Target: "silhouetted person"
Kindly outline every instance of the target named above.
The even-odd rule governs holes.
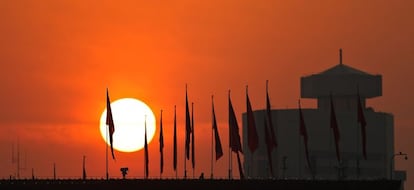
[[[204,173],[202,172],[199,178],[200,179],[204,179]]]
[[[128,173],[128,168],[126,167],[122,168],[120,168],[121,174],[122,172],[123,179],[126,179],[127,171]]]

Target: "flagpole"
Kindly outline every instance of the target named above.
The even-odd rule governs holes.
[[[145,114],[144,125],[144,131],[145,129],[144,136],[144,144],[145,148],[144,153],[144,178],[147,179],[148,179],[149,170],[148,169],[148,149],[147,138],[146,121],[146,116]]]
[[[194,102],[192,102],[192,107],[191,120],[192,132],[192,136],[191,140],[192,144],[192,167],[193,177],[194,179],[195,167],[195,152],[194,154],[195,149],[194,134]]]
[[[299,177],[302,178],[302,163],[301,146],[302,148],[301,143],[301,132],[300,134],[301,128],[300,130],[301,124],[301,118],[299,119],[299,123],[298,127],[299,125],[298,141],[298,157],[299,173]],[[298,112],[302,112],[301,111],[300,98],[298,101],[298,108],[299,106]],[[300,114],[302,113],[298,113]]]
[[[334,163],[333,159],[335,158],[335,146],[333,144],[333,138],[334,138],[332,134],[332,129],[330,129],[329,132],[330,133],[329,138],[329,147],[330,145],[329,149],[332,150],[332,159],[329,159],[329,163],[331,168],[333,172],[334,173],[335,173],[335,169],[333,165],[333,161]],[[329,119],[330,119],[332,112],[333,111],[329,111]]]
[[[359,131],[358,129],[359,125],[357,121],[356,130],[356,151],[355,155],[356,159],[356,178],[359,179],[360,172],[359,163],[359,157],[358,155],[360,150],[359,147]]]
[[[232,163],[231,159],[232,161],[232,156],[231,147],[229,147],[229,172],[228,170],[229,174],[228,172],[229,178],[230,179],[232,179],[232,169],[231,171],[232,167]]]
[[[161,165],[162,161],[160,161],[160,179],[162,179],[162,166]],[[160,123],[162,127],[162,108],[161,110],[161,116]],[[160,160],[164,159],[162,157],[162,152],[160,155]],[[161,137],[161,132],[160,135]],[[161,131],[161,128],[160,129]],[[160,149],[161,151],[161,148]]]
[[[56,180],[56,165],[57,164],[53,163],[53,179]]]
[[[302,173],[302,161],[301,146],[302,148],[301,143],[301,136],[299,132],[298,136],[298,163],[299,167],[298,167],[299,169],[298,174],[300,175],[297,175],[301,178],[303,178]],[[300,124],[299,126],[299,130],[300,132]],[[300,102],[299,103],[300,105]]]
[[[86,157],[84,154],[83,159],[83,175],[82,176],[83,180],[86,180],[87,177],[86,172]]]
[[[146,179],[146,162],[145,149],[144,151],[144,171],[143,169],[144,173],[144,179]],[[146,114],[145,116],[144,123],[145,123],[146,118]],[[145,145],[145,140],[144,142],[144,147]],[[146,135],[145,133],[144,135]],[[145,136],[144,137],[145,139]]]
[[[186,125],[185,123],[186,131],[185,129],[186,135],[185,135],[186,137],[184,145],[185,146],[184,157],[184,179],[188,178],[187,177],[186,163],[187,157],[187,151],[189,151],[189,149],[187,149],[188,145],[187,147],[188,134],[187,123],[187,119],[188,115],[187,117],[188,106],[187,87],[187,83],[186,86],[186,90],[185,88],[186,92],[186,117],[185,115],[186,119]]]
[[[359,151],[359,133],[358,126],[359,128],[358,115],[358,111],[357,112],[357,122],[355,128],[355,136],[356,136],[355,140],[356,140],[355,144],[356,148],[355,157],[356,178],[358,181],[359,177],[359,155],[358,157]],[[360,101],[359,98],[358,93],[359,95],[359,88],[357,84],[357,99],[356,103],[357,109],[358,110],[359,102]]]
[[[229,179],[232,179],[232,159],[231,144],[232,140],[231,136],[232,138],[231,132],[231,128],[229,125],[229,146],[230,144],[229,149],[229,168],[228,175]],[[228,92],[228,96],[229,100],[227,101],[230,101],[230,89]],[[230,105],[230,102],[229,103]]]
[[[251,151],[250,160],[250,167],[248,168],[248,172],[251,177],[253,176],[254,170],[254,160],[253,162],[254,155],[254,151],[249,150]],[[247,106],[246,114],[248,122],[247,120],[247,122],[248,128],[249,128],[250,126],[249,117],[248,112],[249,114],[249,109]],[[247,100],[249,104],[251,102],[248,99],[248,85],[246,85],[246,100]],[[248,129],[248,133],[251,131]],[[248,137],[248,141],[250,140],[249,137]],[[249,135],[247,136],[251,135],[251,134],[247,134]]]
[[[335,173],[335,169],[333,165],[333,161],[334,163],[333,159],[335,159],[335,148],[333,144],[333,136],[331,135],[329,135],[330,139],[329,137],[329,142],[330,148],[332,151],[332,159],[329,160],[330,165],[332,170],[333,170],[333,173]],[[330,129],[329,133],[332,133]]]
[[[108,165],[108,145],[106,144],[108,142],[108,135],[109,125],[105,125],[108,127],[105,129],[106,133],[106,143],[105,143],[106,149],[106,179],[109,180]]]
[[[240,180],[244,179],[245,178],[243,172],[243,167],[242,169],[239,153],[239,151],[236,152],[237,157],[239,172],[239,176]]]
[[[184,179],[188,178],[187,177],[186,163],[186,151],[184,151]]]
[[[174,137],[173,141],[174,147],[174,159],[173,157],[174,161],[174,168],[176,176],[175,176],[177,180],[178,176],[178,171],[176,165],[177,167],[177,147],[176,132],[176,105],[174,105]]]
[[[303,144],[305,144],[304,133],[305,132],[301,131],[305,129],[302,129],[302,120],[303,118],[302,113],[302,109],[300,105],[300,98],[298,101],[299,122],[299,126],[298,143],[299,151],[298,155],[299,155],[299,176],[302,177],[302,172],[301,163],[302,161],[300,159],[303,158],[302,155],[302,151],[301,140],[300,140],[302,135],[303,139]],[[306,156],[306,160],[306,162],[308,158]],[[307,166],[310,168],[310,165]],[[303,122],[305,122],[304,120]],[[307,156],[309,155],[305,155]],[[306,150],[306,147],[305,148]]]
[[[105,158],[106,162],[106,180],[109,180],[108,164],[108,146],[107,144],[108,140],[108,136],[109,126],[107,121],[106,124],[105,133],[106,137],[105,135],[106,141],[105,145],[106,147],[106,160]],[[108,101],[108,93],[108,88],[106,89],[107,91],[107,100],[105,100]],[[108,112],[108,108],[107,107],[107,112]],[[106,118],[107,116],[108,118],[108,113],[107,114]],[[107,102],[107,106],[108,104],[108,102]]]
[[[164,142],[163,138],[162,119],[162,110],[161,108],[160,121],[160,179],[162,179],[163,165],[164,165],[163,162],[164,162],[163,157],[163,150]],[[161,140],[162,138],[162,142]]]
[[[211,133],[211,179],[213,179],[213,150],[214,146],[213,141],[213,135],[214,131],[213,131],[214,129],[212,124]],[[214,117],[212,112],[212,122],[215,122],[213,121]],[[213,105],[213,95],[211,96],[212,102]]]

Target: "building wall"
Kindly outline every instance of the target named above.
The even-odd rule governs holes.
[[[366,131],[367,137],[367,160],[364,160],[362,155],[361,134],[359,125],[357,122],[357,111],[335,109],[340,133],[340,141],[339,143],[342,162],[338,163],[336,156],[332,130],[330,127],[330,109],[302,109],[308,133],[309,140],[308,144],[310,161],[316,178],[325,179],[369,179],[388,178],[390,173],[390,169],[393,169],[391,158],[394,152],[393,117],[390,113],[375,112],[371,109],[365,109],[364,113],[367,123]],[[274,125],[278,146],[272,153],[274,177],[279,178],[313,178],[306,161],[304,144],[302,136],[299,135],[299,109],[277,109],[272,111],[272,118]],[[264,126],[265,110],[258,110],[254,112],[259,140],[259,148],[252,155],[247,145],[247,120],[245,112],[242,116],[243,120],[243,135],[242,133],[244,156],[244,169],[247,177],[256,178],[270,178],[270,173],[264,135]]]

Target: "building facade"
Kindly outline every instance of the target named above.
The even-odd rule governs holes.
[[[259,141],[259,148],[252,154],[248,148],[247,135],[247,115],[243,113],[243,130],[244,169],[246,177],[251,178],[304,179],[389,179],[398,176],[404,180],[406,172],[394,172],[394,123],[392,114],[377,111],[373,108],[365,106],[366,99],[382,96],[382,76],[367,73],[343,64],[340,54],[340,64],[319,73],[301,77],[301,98],[312,98],[317,99],[317,109],[302,109],[303,116],[308,136],[308,151],[309,165],[306,158],[304,138],[300,133],[299,109],[272,109],[271,113],[276,139],[278,145],[272,152],[273,177],[270,172],[265,139],[265,126],[266,110],[255,110],[254,113]],[[366,160],[363,155],[363,149],[361,125],[358,121],[358,99],[360,99],[366,124],[365,130],[366,144]],[[339,133],[338,147],[340,159],[337,158],[334,134],[331,125],[331,98],[334,107]]]

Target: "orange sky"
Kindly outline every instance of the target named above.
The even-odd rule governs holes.
[[[148,2],[96,0],[79,1],[65,0],[19,1],[0,1],[0,105],[0,178],[6,178],[15,172],[15,166],[11,161],[11,144],[19,139],[22,152],[27,152],[27,164],[21,175],[29,178],[33,167],[37,176],[52,177],[53,161],[57,163],[58,177],[81,177],[82,156],[87,155],[88,176],[102,177],[105,173],[104,162],[105,145],[99,134],[99,117],[105,106],[105,89],[109,87],[112,100],[127,97],[139,98],[151,107],[158,118],[160,109],[164,110],[166,170],[165,176],[173,176],[172,167],[172,130],[173,108],[177,105],[179,136],[184,140],[184,124],[185,84],[188,84],[189,100],[195,103],[195,114],[197,157],[197,173],[204,172],[209,175],[210,161],[211,94],[215,95],[216,112],[225,153],[224,157],[217,162],[217,168],[227,168],[227,110],[227,90],[232,90],[232,101],[241,127],[241,113],[245,111],[245,85],[249,85],[249,94],[253,109],[265,108],[265,81],[269,80],[269,91],[273,108],[296,108],[299,95],[299,77],[326,70],[338,63],[338,49],[343,48],[344,63],[372,74],[383,74],[383,97],[368,100],[368,105],[378,110],[394,114],[395,124],[395,150],[414,155],[412,148],[414,144],[411,140],[414,106],[412,99],[414,93],[412,81],[414,77],[411,73],[414,68],[414,26],[413,1],[361,1],[357,0],[337,1],[279,1],[269,0],[247,1],[152,1]],[[110,163],[112,177],[120,177],[119,167],[130,166],[130,176],[143,176],[143,151],[130,154],[117,152],[118,161]],[[150,176],[159,177],[158,132],[150,146]],[[414,162],[396,158],[396,168],[408,170],[408,188],[413,186]],[[179,153],[179,176],[183,173],[183,154]],[[315,101],[303,100],[305,107],[315,107]],[[227,170],[217,170],[217,176],[227,176]]]

